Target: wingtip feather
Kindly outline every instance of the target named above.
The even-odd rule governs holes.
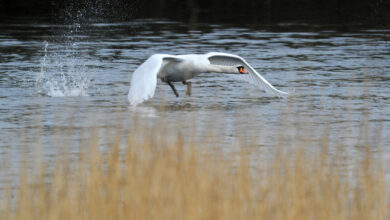
[[[135,106],[153,97],[157,83],[157,75],[162,63],[162,59],[164,56],[160,54],[155,54],[150,57],[140,66],[136,70],[133,74],[129,91],[128,95],[128,99],[131,105]]]

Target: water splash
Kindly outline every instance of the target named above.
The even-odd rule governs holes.
[[[41,60],[40,67],[40,71],[37,75],[36,83],[36,87],[38,94],[54,97],[75,96],[88,96],[88,89],[90,85],[90,81],[87,76],[88,70],[85,63],[77,52],[78,43],[73,43],[69,46],[55,47],[53,52],[49,51],[49,43],[45,41],[43,49],[44,51],[44,55]]]

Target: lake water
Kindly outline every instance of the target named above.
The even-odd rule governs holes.
[[[0,151],[3,158],[17,164],[22,155],[31,153],[38,149],[46,160],[56,154],[56,146],[67,147],[76,152],[83,147],[83,141],[88,139],[88,133],[82,131],[97,127],[106,136],[110,136],[102,130],[134,123],[130,118],[138,117],[138,124],[148,127],[163,121],[166,127],[165,134],[175,136],[180,130],[184,135],[184,140],[203,142],[217,138],[219,147],[228,149],[237,143],[250,140],[263,149],[271,148],[279,143],[281,134],[287,143],[298,137],[316,148],[328,131],[330,146],[342,146],[353,155],[362,146],[368,143],[376,152],[380,147],[384,156],[390,153],[390,30],[372,29],[363,25],[319,25],[299,23],[286,23],[267,25],[244,25],[196,23],[190,24],[165,20],[138,20],[122,23],[90,23],[66,25],[54,24],[39,18],[3,18],[0,28]],[[193,84],[192,97],[185,96],[185,86],[177,83],[176,87],[181,96],[176,98],[168,85],[159,82],[154,98],[136,108],[129,107],[127,96],[132,72],[149,56],[156,53],[182,54],[195,53],[206,53],[211,51],[226,52],[242,56],[272,84],[280,90],[293,93],[292,98],[284,99],[267,96],[264,92],[244,82],[239,82],[223,74],[214,73],[204,74],[192,80]]]

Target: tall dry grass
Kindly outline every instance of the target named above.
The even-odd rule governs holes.
[[[349,170],[336,164],[344,159],[336,153],[330,153],[325,139],[321,150],[313,152],[303,149],[285,149],[280,147],[273,156],[263,160],[254,160],[255,149],[248,147],[241,147],[239,153],[227,153],[220,150],[205,150],[197,144],[184,144],[179,133],[173,141],[160,141],[150,137],[150,133],[141,131],[131,134],[125,141],[118,137],[111,140],[108,149],[99,150],[97,134],[90,137],[88,147],[75,158],[58,154],[54,170],[50,172],[44,163],[40,164],[40,175],[29,174],[27,167],[21,169],[18,190],[5,189],[0,210],[0,219],[95,219],[257,219],[390,219],[389,189],[384,178],[383,164],[367,150],[363,158],[355,158],[355,169]]]

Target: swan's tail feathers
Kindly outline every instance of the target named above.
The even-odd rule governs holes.
[[[133,74],[129,91],[128,98],[130,104],[134,106],[139,104],[153,97],[154,95],[157,83],[157,75],[160,70],[162,63],[163,63],[161,55],[156,54],[147,59],[144,63],[137,68]]]

